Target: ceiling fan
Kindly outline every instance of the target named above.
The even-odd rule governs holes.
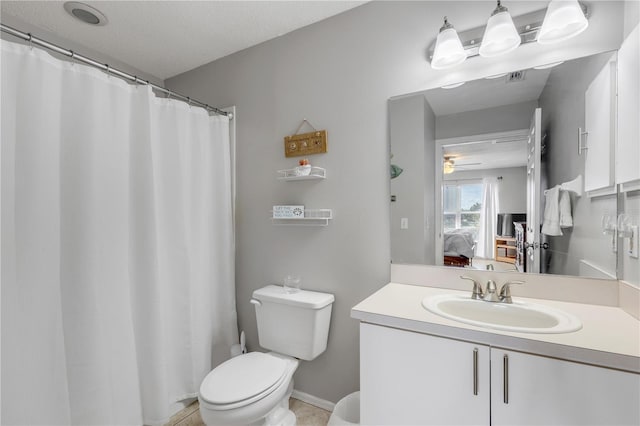
[[[443,174],[449,174],[454,172],[456,168],[464,171],[464,167],[467,166],[481,165],[482,163],[478,162],[474,163],[460,163],[456,165],[455,161],[453,156],[444,156],[443,169]]]

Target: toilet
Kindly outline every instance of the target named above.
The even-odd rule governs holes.
[[[232,358],[218,366],[207,375],[201,384],[198,399],[202,420],[207,426],[224,425],[247,425],[296,426],[295,414],[289,410],[289,399],[293,390],[293,375],[301,360],[311,361],[326,350],[332,306],[335,297],[331,294],[304,290],[287,294],[281,286],[270,285],[254,291],[251,301],[255,308],[260,346],[272,352],[252,352]]]

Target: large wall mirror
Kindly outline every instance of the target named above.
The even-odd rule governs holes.
[[[614,182],[615,99],[616,52],[605,53],[466,82],[456,87],[439,88],[392,98],[389,103],[391,166],[391,262],[568,275],[615,279],[617,270],[616,238],[606,228],[617,216],[618,199]],[[589,148],[584,149],[588,135]]]

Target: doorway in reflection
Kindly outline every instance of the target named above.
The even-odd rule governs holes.
[[[524,131],[511,135],[504,135],[491,139],[480,137],[470,137],[468,142],[449,144],[441,140],[443,161],[442,190],[442,221],[443,265],[511,271],[515,270],[526,271],[524,257],[518,258],[515,223],[526,224],[526,159],[527,139]]]

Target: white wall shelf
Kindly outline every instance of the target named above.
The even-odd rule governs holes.
[[[303,218],[271,218],[273,224],[276,225],[301,226],[327,226],[333,217],[333,213],[331,209],[305,209]]]
[[[311,180],[326,179],[326,169],[319,167],[311,166],[310,173],[307,175],[300,175],[297,166],[296,168],[280,170],[277,171],[278,175],[277,179],[280,180],[290,181],[307,180]]]

